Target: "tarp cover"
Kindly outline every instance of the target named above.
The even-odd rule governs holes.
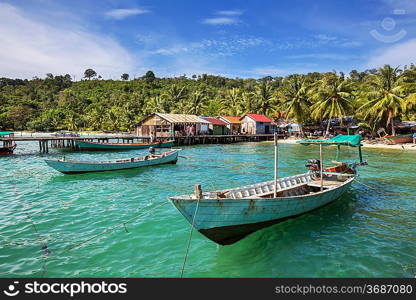
[[[0,138],[2,136],[6,136],[12,134],[14,133],[12,132],[6,132],[8,131],[2,132],[0,130]]]
[[[305,145],[319,144],[326,145],[343,145],[356,147],[358,146],[362,146],[361,143],[361,136],[360,134],[350,135],[344,135],[340,134],[335,137],[330,139],[320,140],[301,140],[296,142]]]

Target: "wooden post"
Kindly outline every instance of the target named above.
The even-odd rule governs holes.
[[[336,159],[334,160],[339,161],[340,149],[340,145],[337,145]]]
[[[202,189],[200,184],[195,184],[195,193],[196,199],[202,199]]]
[[[323,157],[322,144],[320,144],[320,177],[321,183],[320,190],[323,191]]]
[[[277,196],[277,184],[278,166],[278,146],[277,137],[277,133],[274,133],[274,151],[275,149],[274,158],[274,198],[278,197]]]
[[[359,155],[360,163],[364,162],[363,161],[362,155],[361,146],[359,146]]]

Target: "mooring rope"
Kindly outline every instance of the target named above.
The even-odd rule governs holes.
[[[144,212],[131,218],[126,221],[109,228],[108,228],[100,233],[92,236],[81,242],[73,246],[66,249],[66,251],[70,251],[81,246],[82,245],[96,238],[105,234],[113,231],[118,228],[123,226],[126,232],[128,232],[126,227],[126,223],[127,224],[141,217],[158,208],[168,203],[169,202],[164,202],[152,208],[151,208]]]
[[[22,206],[22,210],[26,217],[29,221],[37,236],[40,243],[41,250],[43,250],[43,261],[41,269],[41,277],[43,277],[46,272],[46,262],[48,257],[51,252],[48,248],[48,246],[42,241],[42,237],[40,233],[37,228],[36,224],[35,224],[31,215],[25,209],[25,204],[24,202],[19,200],[18,202],[20,202]],[[17,201],[18,197],[18,193],[15,182],[14,184],[13,183],[14,187],[15,198]]]
[[[192,237],[194,226],[194,224],[198,210],[199,206],[200,199],[199,197],[196,206],[195,211],[192,222],[190,231],[190,235],[189,235],[187,248],[185,254],[184,260],[181,272],[181,278],[183,278],[184,271],[186,263],[189,250]]]
[[[370,186],[366,184],[359,181],[360,180],[355,179],[355,182],[372,190],[378,193],[382,193],[387,194],[393,196],[416,196],[416,194],[404,193],[402,192],[398,193],[390,191],[381,191],[378,189]]]

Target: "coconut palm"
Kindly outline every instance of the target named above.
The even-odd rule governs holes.
[[[206,97],[205,92],[197,90],[191,93],[188,99],[189,102],[187,108],[187,113],[192,114],[198,115],[201,114],[206,105]]]
[[[302,75],[292,75],[283,81],[283,85],[280,93],[282,101],[281,107],[287,112],[287,119],[292,118],[299,124],[303,124],[308,116],[310,112],[309,111],[310,101],[308,95],[309,84],[306,81],[306,77]],[[300,126],[302,136],[304,135],[302,126]]]
[[[224,99],[221,102],[222,109],[221,110],[225,113],[231,115],[237,115],[241,114],[240,108],[241,92],[239,88],[232,88],[225,91]]]
[[[256,86],[254,94],[254,97],[258,105],[258,109],[259,109],[261,113],[265,115],[269,113],[271,108],[273,107],[275,101],[273,90],[273,88],[270,82],[264,81],[257,86]]]
[[[311,117],[317,120],[327,118],[328,122],[325,135],[328,135],[331,123],[334,118],[339,118],[342,125],[343,117],[347,115],[351,107],[351,101],[353,97],[353,82],[337,76],[335,73],[327,73],[319,80],[313,84],[311,89],[309,92],[309,97],[314,103],[311,107]]]
[[[407,109],[411,104],[414,95],[411,94],[406,97],[406,92],[414,86],[414,83],[406,82],[406,77],[401,74],[401,70],[397,67],[393,69],[390,65],[386,65],[382,68],[380,68],[376,74],[369,75],[367,79],[365,89],[360,94],[361,101],[366,102],[358,109],[363,112],[365,119],[371,119],[375,121],[386,120],[386,126],[391,128],[391,134],[395,136],[394,119],[402,113],[405,113]]]
[[[239,111],[240,109],[240,114],[248,113],[252,112],[256,112],[258,110],[258,106],[256,100],[254,96],[254,93],[250,92],[243,92],[241,95],[241,101],[239,102],[240,106]]]

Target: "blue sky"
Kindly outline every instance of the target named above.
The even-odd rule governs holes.
[[[133,77],[142,75],[149,69],[161,77],[208,73],[232,77],[246,77],[281,76],[293,73],[321,72],[334,70],[348,72],[353,69],[363,70],[385,64],[400,65],[416,63],[416,0],[360,0],[338,1],[323,0],[309,1],[305,0],[219,1],[164,0],[140,1],[127,0],[121,1],[109,0],[93,1],[73,0],[69,1],[49,0],[0,0],[0,76],[27,78],[35,76],[44,77],[45,73],[62,74],[68,73],[79,80],[84,70],[91,67],[105,78],[118,79],[122,73],[127,72]]]

